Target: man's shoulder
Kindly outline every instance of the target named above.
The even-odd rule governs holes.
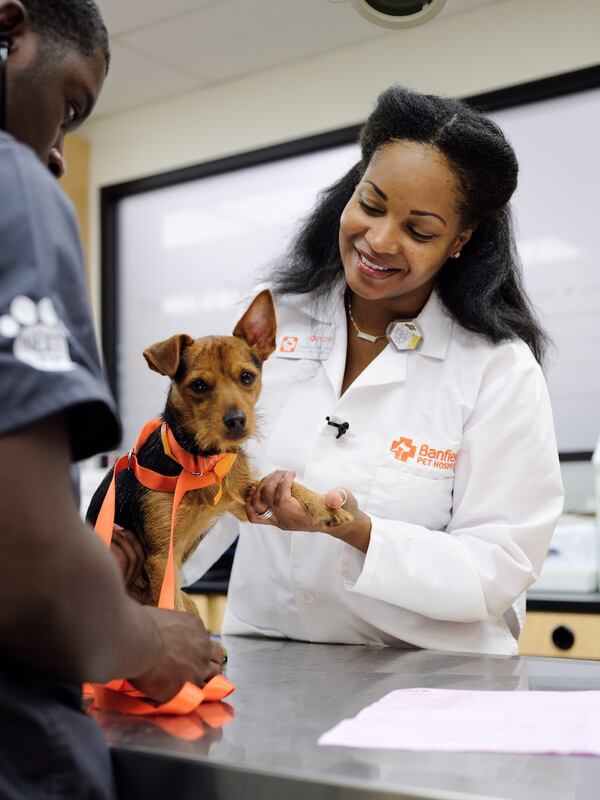
[[[42,163],[31,148],[8,134],[0,130],[0,195],[10,196],[13,208],[19,204],[19,199],[23,203],[30,201],[43,203],[50,200],[53,206],[64,211],[70,209],[70,203],[58,184],[56,180]]]
[[[5,132],[0,131],[0,169],[7,174],[14,173],[21,173],[42,182],[52,181],[51,175],[43,166],[32,149]]]

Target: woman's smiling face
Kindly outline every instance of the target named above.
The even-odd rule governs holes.
[[[428,298],[440,269],[470,238],[472,231],[462,229],[459,211],[459,186],[455,175],[440,152],[431,146],[409,141],[393,141],[375,153],[362,179],[344,210],[340,220],[339,245],[347,283],[354,294],[367,300],[398,300],[398,308],[418,313]]]

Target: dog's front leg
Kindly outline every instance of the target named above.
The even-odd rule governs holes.
[[[180,595],[183,606],[183,610],[201,617],[198,607],[189,595],[182,591],[180,591]]]
[[[150,585],[152,596],[152,604],[158,607],[161,589],[165,573],[167,562],[167,556],[162,554],[156,555],[149,555],[146,561],[146,571]],[[175,574],[174,583],[175,610],[182,611],[188,611],[198,614],[198,611],[194,603],[181,591],[177,574]]]
[[[237,519],[243,522],[247,522],[248,518],[245,504],[241,503],[239,504],[235,504],[227,510]]]
[[[167,562],[167,556],[162,554],[156,555],[148,555],[145,567],[149,582],[151,591],[153,605],[158,607],[159,598]]]
[[[334,528],[344,525],[353,521],[353,515],[342,508],[335,509],[328,506],[325,500],[325,496],[317,493],[294,481],[291,487],[291,494],[300,504],[316,525]],[[240,520],[247,521],[245,504],[237,508],[228,509]],[[256,484],[250,484],[248,490]]]

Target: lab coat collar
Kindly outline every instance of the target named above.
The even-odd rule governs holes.
[[[438,293],[434,290],[416,320],[424,338],[415,355],[422,355],[442,360],[446,357],[449,343],[453,332],[454,322],[439,298]],[[291,306],[311,319],[317,322],[333,323],[337,330],[337,338],[340,339],[340,328],[346,328],[344,297],[346,283],[335,288],[327,300],[316,299],[314,293],[300,294],[291,294],[281,298],[281,304]],[[392,345],[389,349],[396,352]]]
[[[336,398],[340,396],[346,362],[347,334],[345,315],[344,296],[346,285],[343,283],[326,296],[318,296],[314,293],[288,294],[277,298],[277,307],[292,309],[294,318],[293,326],[288,328],[285,321],[281,330],[283,334],[298,335],[299,328],[309,331],[322,325],[328,325],[333,335],[333,346],[328,358],[321,362],[331,384]]]
[[[416,319],[423,335],[423,341],[416,352],[399,351],[390,343],[365,369],[352,384],[351,390],[406,381],[408,367],[408,358],[426,356],[439,359],[445,358],[453,326],[453,322],[434,291]],[[288,295],[280,300],[280,305],[290,307],[304,316],[308,325],[327,323],[334,326],[335,336],[332,351],[323,365],[336,397],[340,397],[346,361],[347,331],[344,297],[345,284],[334,290],[326,301],[319,300],[311,293]]]
[[[453,330],[454,322],[440,300],[436,290],[434,290],[424,307],[416,319],[423,336],[423,340],[419,348],[416,352],[422,355],[443,360],[446,356]]]

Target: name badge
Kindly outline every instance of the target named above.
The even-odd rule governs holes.
[[[327,360],[332,350],[334,339],[334,332],[325,331],[315,332],[309,334],[290,330],[285,332],[278,342],[275,355],[280,358],[299,359],[305,359],[321,361]]]
[[[386,332],[387,338],[399,351],[406,350],[413,350],[417,349],[423,338],[420,330],[416,323],[412,321],[393,320],[388,326]]]

